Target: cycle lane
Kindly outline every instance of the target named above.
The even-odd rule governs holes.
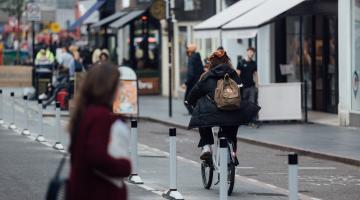
[[[164,151],[143,144],[139,144],[139,173],[143,180],[145,185],[139,185],[139,186],[160,196],[165,191],[168,189],[169,179],[169,162],[168,153]],[[183,195],[185,199],[192,199],[196,200],[205,199],[219,199],[219,189],[218,185],[212,185],[211,190],[203,189],[201,177],[200,162],[195,161],[178,156],[177,165],[178,169],[177,173],[178,187],[179,192]],[[233,194],[227,199],[258,199],[264,200],[268,199],[277,200],[288,199],[286,190],[275,186],[242,176],[237,175],[236,178]],[[316,199],[305,195],[300,195],[300,199]],[[215,172],[213,184],[218,180]]]

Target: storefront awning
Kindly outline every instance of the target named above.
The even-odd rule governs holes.
[[[83,15],[72,24],[69,28],[71,30],[73,30],[81,26],[84,21],[89,17],[103,5],[106,1],[107,0],[98,0],[95,4],[88,9]]]
[[[137,18],[145,12],[145,10],[135,10],[137,11],[132,11],[128,13],[119,19],[115,21],[109,25],[111,29],[112,28],[115,29],[119,29],[123,27],[129,23],[130,22]]]
[[[236,18],[241,16],[254,9],[266,0],[242,0],[227,8],[221,12],[208,19],[194,27],[195,35],[195,37],[202,38],[204,38],[219,37],[220,33],[219,29],[223,26]]]
[[[115,21],[116,20],[117,20],[127,14],[127,12],[123,12],[119,11],[121,12],[116,12],[116,13],[105,18],[93,24],[91,27],[92,28],[96,29],[102,27],[100,26],[106,25]]]
[[[222,27],[223,32],[224,36],[235,36],[236,34],[240,34],[245,31],[251,31],[255,32],[259,27],[267,23],[276,17],[303,2],[307,0],[267,0],[257,7],[241,16],[233,20],[227,24]]]

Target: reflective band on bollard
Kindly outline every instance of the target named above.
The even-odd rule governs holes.
[[[170,153],[169,158],[170,156],[170,189],[164,193],[163,194],[162,196],[167,199],[176,200],[180,200],[184,199],[180,192],[178,191],[177,190],[177,164],[176,145],[176,128],[171,128],[169,129],[169,133],[170,139],[169,137],[170,147]]]
[[[288,175],[289,193],[289,200],[298,200],[298,155],[294,153],[292,153],[288,155],[288,162],[289,166]]]
[[[39,120],[38,119],[39,125],[38,123],[39,127],[38,126],[39,131],[37,137],[36,136],[36,141],[41,142],[45,142],[45,139],[43,135],[42,136],[43,132],[43,107],[42,100],[39,99],[38,102],[38,110],[39,116],[38,114]]]
[[[132,169],[132,173],[129,177],[129,182],[135,184],[143,184],[143,182],[141,178],[138,174],[138,131],[137,126],[138,128],[137,122],[136,120],[132,120],[131,123],[131,146],[131,153]]]
[[[9,129],[14,130],[16,129],[15,122],[15,99],[14,95],[15,96],[14,92],[12,92],[10,93],[11,99],[11,121],[9,127]]]
[[[24,108],[25,126],[25,127],[22,132],[21,134],[26,136],[30,135],[30,132],[28,126],[29,128],[28,113],[28,98],[25,94],[25,96],[23,96]]]
[[[57,137],[56,135],[57,139],[57,140],[54,145],[53,148],[59,150],[64,150],[64,148],[60,141],[61,128],[60,113],[60,103],[58,102],[56,102],[56,121]]]
[[[219,199],[222,200],[227,200],[228,195],[228,191],[227,187],[228,183],[227,181],[228,177],[227,175],[228,171],[227,172],[228,164],[227,166],[228,157],[227,142],[225,138],[220,138],[220,167],[219,171],[220,175],[220,186]]]
[[[4,124],[4,119],[3,108],[4,104],[2,103],[4,103],[3,98],[3,92],[1,88],[0,91],[0,125]]]

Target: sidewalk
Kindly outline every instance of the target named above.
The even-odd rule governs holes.
[[[349,164],[360,166],[360,149],[359,145],[360,137],[360,128],[355,128],[337,127],[318,124],[278,124],[274,125],[266,124],[257,129],[246,127],[240,127],[238,134],[238,138],[243,141],[255,144],[258,144],[280,149],[299,152],[299,153],[337,161]],[[184,106],[181,98],[173,99],[173,117],[168,117],[168,98],[157,96],[142,96],[140,99],[140,118],[166,123],[170,125],[186,128],[190,119]]]

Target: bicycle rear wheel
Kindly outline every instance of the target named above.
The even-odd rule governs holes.
[[[206,189],[210,189],[211,185],[212,185],[213,175],[213,168],[211,164],[209,164],[209,161],[203,161],[201,165],[202,180],[204,188]]]
[[[232,196],[231,195],[233,191],[235,180],[235,165],[232,163],[231,162],[228,166],[228,196]]]

